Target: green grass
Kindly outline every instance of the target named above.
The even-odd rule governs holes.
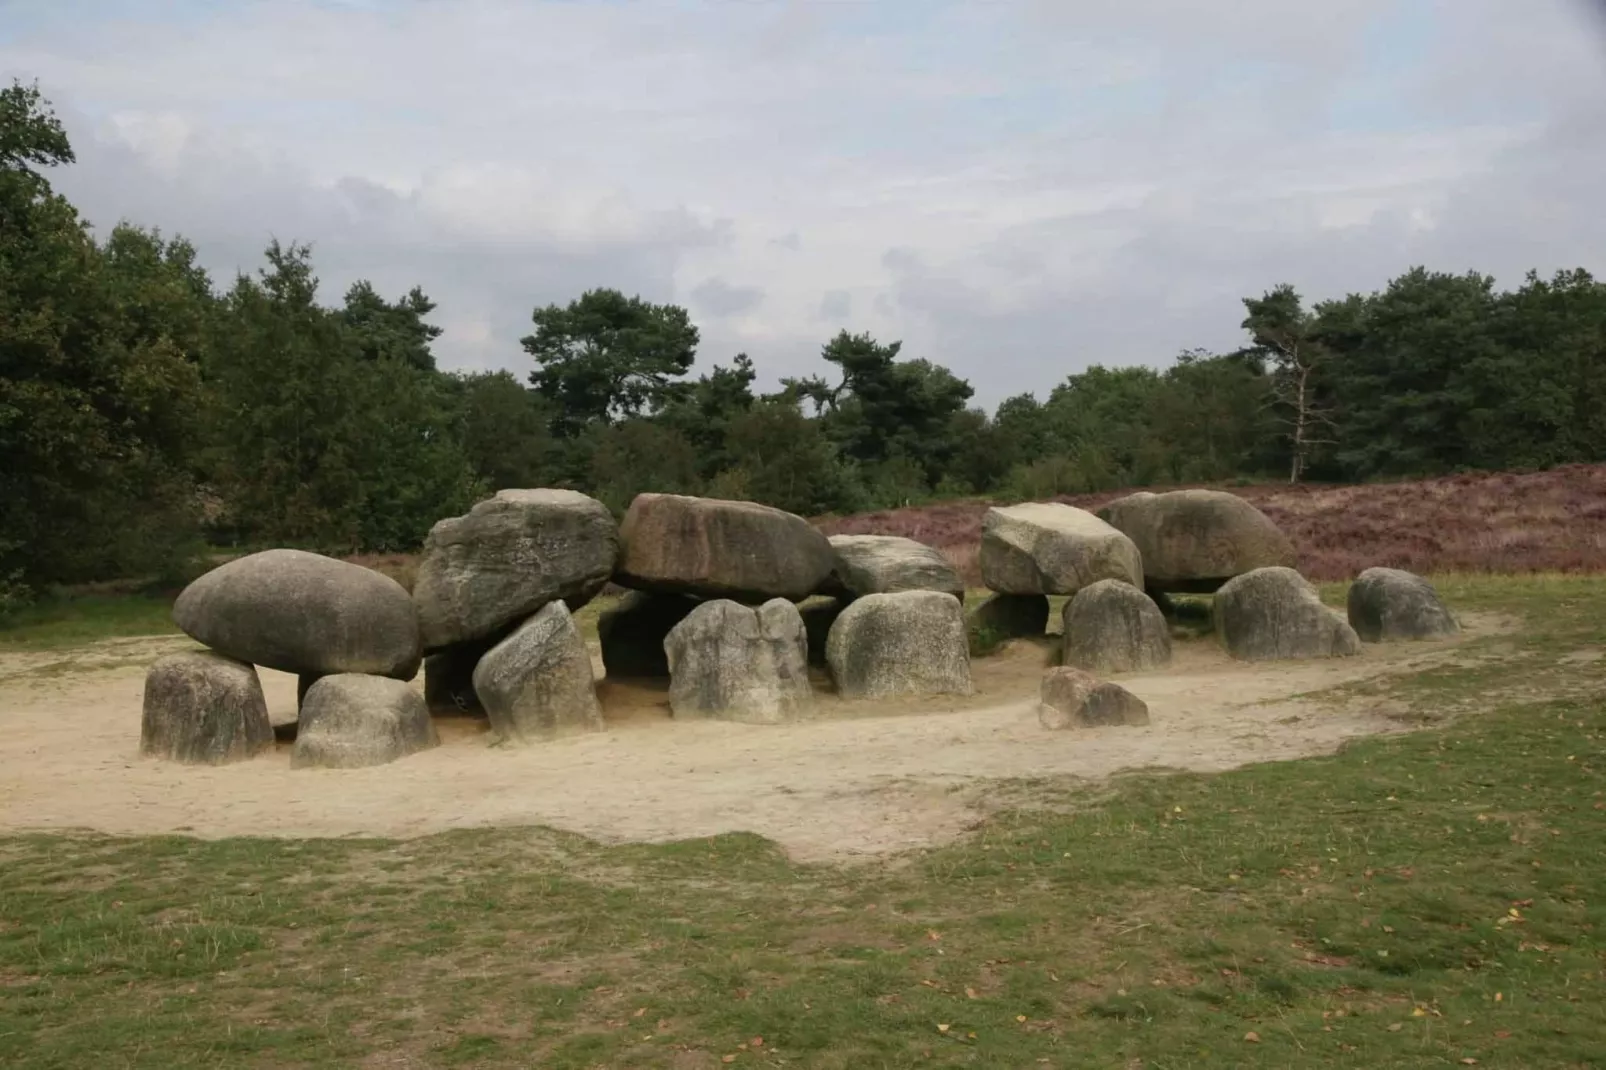
[[[1464,671],[1435,669],[1346,694],[1462,714],[1440,728],[1359,742],[1333,757],[1256,766],[1220,775],[1129,776],[1095,795],[1052,784],[1065,808],[1009,812],[952,846],[848,868],[792,864],[765,840],[742,834],[661,846],[606,847],[543,830],[459,832],[406,842],[36,836],[0,839],[0,1064],[9,1067],[701,1067],[744,1066],[873,1067],[1598,1067],[1606,1050],[1606,669],[1586,656],[1606,641],[1606,579],[1483,579],[1440,582],[1457,609],[1522,617],[1521,628],[1466,643]]]
[[[140,594],[75,594],[52,597],[12,612],[0,619],[0,650],[48,650],[82,645],[103,640],[134,636],[175,634],[178,630],[171,617],[172,595]]]

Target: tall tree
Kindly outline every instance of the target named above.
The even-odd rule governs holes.
[[[1259,297],[1242,300],[1248,314],[1242,323],[1256,345],[1265,351],[1273,368],[1272,393],[1279,420],[1286,428],[1290,454],[1290,483],[1300,482],[1315,447],[1332,444],[1335,424],[1332,408],[1323,401],[1321,375],[1333,354],[1320,336],[1318,318],[1304,309],[1301,298],[1293,286],[1283,283]]]
[[[673,396],[673,388],[692,366],[700,335],[683,308],[671,305],[655,305],[608,288],[588,291],[565,307],[553,305],[534,310],[535,332],[520,341],[539,366],[530,378],[537,392],[555,404],[554,431],[568,438],[576,435],[589,423],[607,423],[654,409]]]
[[[416,286],[395,303],[387,302],[366,279],[351,284],[345,296],[340,318],[356,339],[361,357],[373,361],[388,360],[398,362],[420,370],[434,371],[436,364],[430,345],[442,334],[442,329],[426,322],[426,318],[437,306]]]

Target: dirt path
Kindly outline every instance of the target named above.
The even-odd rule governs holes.
[[[1364,677],[1410,670],[1452,656],[1454,647],[1499,625],[1471,619],[1466,637],[1445,643],[1368,648],[1359,658],[1252,666],[1232,662],[1208,641],[1179,644],[1177,662],[1166,671],[1116,677],[1151,705],[1151,726],[1049,733],[1036,723],[1035,696],[1044,653],[1028,644],[976,663],[976,697],[912,707],[854,707],[826,698],[817,721],[780,727],[670,722],[664,694],[604,685],[610,732],[521,750],[490,747],[479,721],[442,721],[442,747],[384,767],[349,771],[291,771],[287,746],[251,762],[219,769],[142,760],[137,753],[144,668],[155,656],[191,645],[184,638],[124,640],[68,652],[0,656],[0,830],[87,828],[117,834],[180,832],[203,836],[415,836],[451,828],[541,824],[608,841],[659,841],[741,830],[769,836],[798,858],[828,859],[879,854],[950,840],[1000,800],[1000,780],[1063,776],[1098,779],[1129,768],[1168,767],[1207,771],[1331,751],[1349,738],[1401,727],[1381,711],[1320,708],[1295,696]],[[295,677],[263,670],[263,682],[275,722],[294,718]]]

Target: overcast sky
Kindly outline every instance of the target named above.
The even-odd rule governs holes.
[[[968,377],[987,406],[1023,389],[1041,393],[1089,363],[1165,365],[1181,348],[1238,346],[1243,298],[1287,280],[1314,298],[1376,288],[1409,266],[1485,271],[1512,285],[1529,269],[1606,266],[1606,20],[1589,0],[850,0],[261,0],[0,0],[0,73],[37,80],[66,123],[81,161],[56,182],[102,230],[122,218],[189,236],[220,283],[257,266],[269,238],[310,242],[329,302],[360,276],[394,296],[419,283],[437,301],[443,366],[530,368],[518,345],[533,309],[602,285],[688,306],[703,332],[700,368],[747,350],[765,382],[819,369],[819,346],[840,328],[870,332]]]

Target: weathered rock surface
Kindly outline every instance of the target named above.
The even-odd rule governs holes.
[[[600,502],[577,492],[559,489],[509,490],[476,504],[467,515],[441,520],[432,527],[424,546],[413,592],[423,649],[432,652],[453,645],[493,636],[554,600],[562,599],[575,609],[589,601],[607,583],[619,556],[619,533],[612,516]]]
[[[1360,653],[1360,642],[1354,630],[1337,613],[1324,605],[1312,585],[1291,568],[1273,567],[1255,570],[1228,581],[1216,593],[1212,610],[1216,630],[1231,656],[1241,660],[1303,659],[1354,655]]]
[[[911,591],[866,595],[845,608],[832,627],[827,641],[827,660],[840,694],[847,698],[868,698],[910,694],[969,694],[972,688],[968,645],[962,608],[958,600],[941,592]]]
[[[1141,671],[1169,665],[1172,655],[1171,640],[1166,620],[1156,603],[1141,590],[1120,580],[1104,580],[1083,589],[1066,603],[1062,612],[1063,630],[1063,663],[1067,666],[1100,673]]]
[[[723,599],[702,603],[672,628],[664,641],[671,677],[670,700],[674,717],[708,716],[751,723],[777,723],[797,719],[813,703],[808,674],[806,628],[797,606],[785,599],[772,599],[756,609]]]
[[[799,516],[763,505],[677,495],[644,493],[634,498],[620,526],[623,550],[615,580],[620,584],[638,589],[758,602],[778,597],[799,601],[821,589],[837,565],[837,556],[826,537]]]
[[[939,551],[915,540],[903,537],[876,535],[838,535],[828,538],[841,563],[836,573],[843,589],[851,596],[912,590],[931,590],[947,592],[963,600],[965,587],[956,569]]]
[[[1140,726],[1150,724],[1149,708],[1142,700],[1117,684],[1100,681],[1088,672],[1072,667],[1059,667],[1047,671],[1041,683],[1039,717],[1044,728],[1057,729],[1125,725]]]
[[[970,611],[968,623],[970,630],[984,634],[994,641],[1040,637],[1045,634],[1050,614],[1049,598],[1045,595],[1025,595],[993,594]]]
[[[323,677],[309,688],[301,711],[291,758],[292,768],[359,768],[385,764],[438,745],[438,737],[422,696],[405,682],[367,674],[338,674]]]
[[[463,716],[484,715],[484,709],[474,689],[473,674],[480,660],[502,638],[475,640],[453,645],[424,658],[423,675],[425,702],[432,714],[446,716]]]
[[[252,665],[211,652],[184,652],[159,659],[147,672],[144,690],[140,751],[146,755],[194,764],[224,764],[247,759],[272,747],[274,736],[258,674]]]
[[[1264,513],[1242,498],[1226,492],[1207,490],[1181,490],[1162,493],[1139,492],[1109,503],[1097,514],[1132,539],[1141,556],[1144,586],[1154,591],[1209,594],[1231,578],[1264,567],[1294,567],[1295,553],[1290,541]]]
[[[662,678],[670,676],[669,662],[664,642],[671,630],[700,604],[696,599],[681,595],[634,591],[621,598],[618,603],[602,612],[598,619],[598,633],[603,664],[608,678]]]
[[[1403,570],[1375,567],[1364,570],[1350,588],[1347,603],[1348,622],[1361,639],[1367,642],[1444,638],[1458,634],[1460,627],[1431,584],[1420,576]]]
[[[228,657],[282,671],[300,674],[366,673],[410,679],[417,673],[420,661],[419,631],[411,599],[398,583],[374,570],[313,553],[290,549],[273,549],[238,558],[208,572],[188,585],[175,602],[173,613],[178,626],[197,641]]]
[[[1138,586],[1142,583],[1143,565],[1133,541],[1091,513],[1067,505],[1051,503],[1032,503],[989,509],[984,517],[978,562],[986,588],[1004,594],[1071,594],[1101,579],[1119,579]]]
[[[596,693],[589,654],[564,602],[552,601],[484,655],[473,673],[473,684],[493,728],[503,739],[518,743],[546,740],[581,732],[598,731],[605,727]]]

